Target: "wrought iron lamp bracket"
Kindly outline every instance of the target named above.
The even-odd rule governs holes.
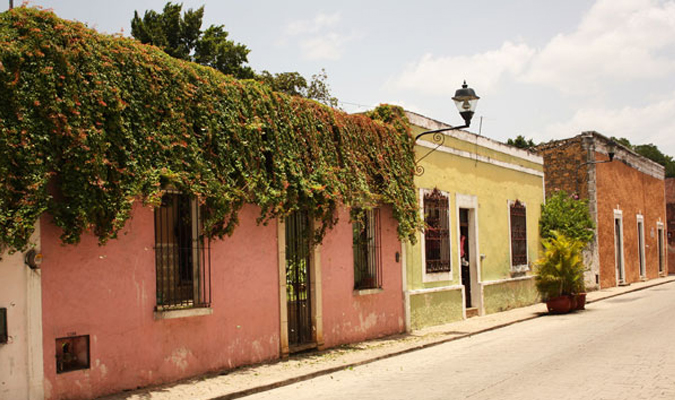
[[[423,132],[417,135],[414,142],[417,143],[417,140],[426,135],[431,135],[432,142],[437,145],[421,157],[415,161],[415,173],[418,177],[424,174],[424,168],[420,164],[420,162],[443,145],[446,137],[443,133],[447,131],[463,129],[468,127],[470,125],[466,124],[466,125],[459,126],[434,130]]]

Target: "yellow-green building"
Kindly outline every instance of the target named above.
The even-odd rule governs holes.
[[[444,143],[433,152],[428,153],[439,145],[428,135],[419,139],[414,151],[424,172],[416,177],[420,208],[426,227],[414,245],[406,244],[405,281],[405,297],[407,326],[412,329],[441,324],[473,316],[497,312],[538,302],[532,269],[540,251],[538,226],[544,195],[543,157],[461,129],[444,132]],[[446,128],[450,126],[411,112],[406,112],[415,136],[424,131]]]

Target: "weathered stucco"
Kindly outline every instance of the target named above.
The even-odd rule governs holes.
[[[100,247],[93,236],[85,236],[77,246],[62,246],[58,240],[59,232],[44,216],[42,240],[45,259],[43,265],[43,304],[45,392],[47,399],[71,398],[82,399],[131,388],[170,381],[214,370],[271,359],[278,356],[279,348],[278,286],[276,236],[276,226],[256,226],[257,209],[246,207],[241,214],[241,222],[234,235],[211,243],[211,261],[212,315],[161,320],[155,320],[155,267],[153,210],[136,206],[132,218],[118,238]],[[90,334],[91,369],[56,374],[55,355],[55,338]]]
[[[42,400],[43,394],[42,333],[41,321],[42,307],[40,284],[41,280],[41,270],[31,270],[25,263],[24,258],[25,252],[16,252],[12,254],[0,253],[0,308],[7,308],[7,316],[8,342],[0,345],[0,399],[25,400]],[[30,248],[40,249],[40,227],[38,223],[30,241]]]
[[[396,223],[392,216],[391,207],[386,206],[380,208],[381,237],[382,290],[354,292],[354,269],[352,248],[353,238],[352,226],[349,222],[349,212],[343,208],[339,214],[340,222],[326,237],[321,247],[322,289],[323,301],[323,338],[326,347],[347,343],[403,332],[405,328],[401,267],[401,245],[397,238]],[[398,252],[400,261],[395,261]]]
[[[133,209],[133,217],[118,238],[100,247],[92,235],[85,235],[79,245],[63,246],[59,240],[60,231],[43,216],[42,242],[45,260],[42,266],[43,302],[45,397],[49,399],[87,399],[122,390],[172,381],[204,373],[277,358],[281,355],[280,280],[279,267],[278,228],[275,222],[259,227],[255,222],[260,210],[252,206],[245,206],[240,215],[240,223],[232,237],[211,241],[211,306],[204,315],[165,319],[155,318],[156,288],[154,242],[154,215],[151,209],[138,206]],[[341,209],[338,224],[328,233],[319,251],[320,258],[318,278],[323,302],[322,319],[315,328],[323,332],[322,346],[327,347],[402,332],[405,328],[400,254],[401,248],[390,206],[381,208],[381,247],[383,279],[383,290],[354,292],[352,230],[348,211]],[[57,374],[55,358],[56,338],[90,335],[90,368]]]
[[[410,296],[411,315],[412,329],[418,329],[430,326],[434,326],[453,321],[460,320],[463,318],[463,292],[460,287],[453,289],[412,294]]]
[[[627,161],[618,153],[612,163],[597,164],[596,169],[597,180],[598,240],[600,267],[600,284],[602,288],[616,286],[617,282],[615,263],[614,209],[622,212],[623,226],[624,259],[626,283],[640,282],[638,242],[637,215],[642,215],[644,220],[644,228],[646,272],[646,279],[658,278],[657,223],[666,224],[665,208],[665,195],[664,180],[638,170],[634,166],[635,160]],[[598,153],[595,158],[602,159],[607,156]]]
[[[484,305],[486,314],[504,311],[515,308],[533,304],[540,301],[540,298],[535,287],[533,278],[526,278],[528,279],[515,280],[500,282],[502,281],[484,285],[483,288],[485,299]]]
[[[668,253],[667,257],[668,261],[668,270],[670,274],[675,274],[675,178],[666,178],[665,182],[666,186],[667,220],[667,245]]]
[[[408,292],[429,289],[461,286],[459,242],[459,208],[467,208],[466,201],[473,201],[475,206],[473,217],[476,221],[477,252],[473,267],[478,273],[473,279],[475,283],[473,290],[474,307],[478,307],[481,313],[481,300],[487,303],[493,291],[484,292],[481,288],[481,282],[509,279],[520,275],[514,273],[511,268],[509,203],[518,200],[526,206],[528,264],[530,268],[539,255],[540,250],[538,227],[544,195],[543,161],[541,157],[468,132],[460,131],[451,131],[446,138],[444,145],[421,161],[424,173],[416,178],[415,183],[420,190],[432,190],[436,188],[446,193],[449,198],[451,258],[451,270],[450,279],[436,280],[424,279],[422,234],[418,234],[418,243],[414,245],[408,243],[406,248],[407,260],[406,271]],[[440,292],[410,295],[410,314],[412,327],[426,326],[455,320],[462,317],[463,297],[456,292],[451,294]],[[424,126],[413,126],[413,135],[425,130],[443,128],[441,123],[429,121],[418,115],[413,114],[413,121]],[[420,158],[431,150],[431,144],[422,138],[416,147],[416,157]],[[523,300],[516,300],[514,304],[502,304],[503,309],[523,304]],[[512,300],[501,295],[495,302]],[[457,305],[443,304],[457,301]],[[419,192],[420,206],[423,195]],[[486,296],[480,300],[481,292]],[[443,316],[443,310],[447,310],[447,315]],[[429,311],[419,308],[429,307]]]

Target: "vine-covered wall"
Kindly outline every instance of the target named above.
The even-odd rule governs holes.
[[[115,236],[129,218],[134,200],[157,206],[164,189],[171,187],[194,196],[205,207],[204,226],[209,237],[230,234],[238,223],[237,213],[246,202],[261,207],[260,224],[300,208],[311,210],[321,223],[318,236],[335,223],[337,205],[366,207],[380,202],[392,204],[400,238],[412,238],[420,224],[413,181],[414,167],[413,139],[402,109],[385,105],[366,115],[349,115],[306,99],[279,94],[257,81],[240,81],[209,68],[171,58],[162,51],[127,38],[100,34],[80,23],[63,20],[49,11],[20,7],[0,14],[0,245],[14,249],[24,249],[38,217],[46,211],[63,231],[62,241],[76,244],[83,232],[91,230],[102,243]]]

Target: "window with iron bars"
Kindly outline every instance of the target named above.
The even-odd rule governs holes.
[[[205,239],[201,230],[200,208],[196,201],[188,196],[182,194],[169,192],[162,197],[161,205],[155,209],[155,241],[157,310],[177,309],[195,307],[209,307],[211,301],[210,278],[210,254],[209,241]]]
[[[358,290],[363,289],[373,289],[382,287],[381,257],[380,224],[380,210],[376,208],[369,210],[364,210],[363,221],[355,221],[353,224],[353,244],[354,266],[354,288]]]
[[[511,255],[511,263],[512,267],[527,265],[527,246],[526,223],[526,206],[517,200],[510,205],[510,219]]]
[[[442,193],[438,189],[434,189],[433,191],[424,195],[423,201],[425,225],[424,236],[425,264],[426,272],[430,273],[447,272],[451,271],[450,252],[449,204],[448,197]]]

